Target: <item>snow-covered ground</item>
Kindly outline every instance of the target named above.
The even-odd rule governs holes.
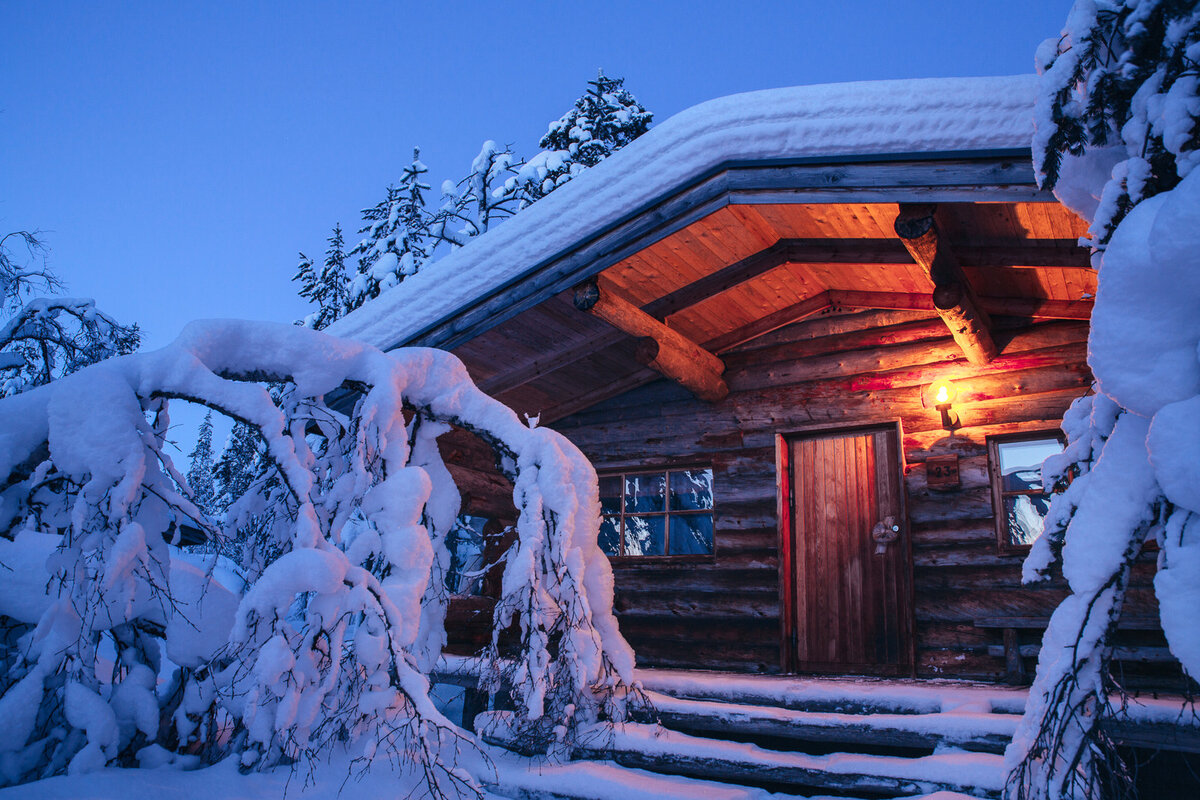
[[[357,800],[396,800],[409,792],[401,776],[379,767],[360,780],[350,777],[346,763],[331,763],[307,786],[303,775],[280,768],[272,772],[241,775],[232,759],[205,769],[186,772],[171,768],[127,770],[109,769],[77,776],[62,776],[0,791],[0,800],[35,798],[42,800],[130,800],[134,798],[170,798],[174,800],[259,800],[289,797],[298,800],[336,800],[341,797]],[[491,748],[492,769],[487,781],[487,800],[497,798],[566,796],[600,800],[696,800],[762,800],[794,798],[799,796],[775,794],[763,790],[657,774],[625,768],[606,762],[578,762],[546,766]],[[968,796],[949,792],[918,796],[931,800],[969,800]],[[488,775],[483,768],[475,774]]]

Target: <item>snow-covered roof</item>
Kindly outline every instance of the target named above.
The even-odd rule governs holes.
[[[404,344],[627,217],[722,165],[766,160],[827,159],[834,162],[874,156],[1004,150],[1030,147],[1036,75],[999,77],[858,82],[764,90],[719,98],[684,110],[495,229],[433,263],[331,326],[328,332],[384,348]]]

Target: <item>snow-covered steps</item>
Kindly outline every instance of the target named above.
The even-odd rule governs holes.
[[[557,764],[542,764],[492,751],[494,768],[484,780],[489,797],[501,797],[516,800],[699,800],[833,800],[833,798],[772,793],[762,789],[623,767],[608,761],[582,761]],[[842,796],[836,800],[856,800],[851,797]]]
[[[766,737],[777,740],[858,746],[928,749],[950,746],[972,751],[1002,753],[1014,733],[1019,716],[964,710],[918,714],[913,713],[867,714],[803,711],[763,706],[675,698],[656,692],[649,692],[648,697],[661,724],[674,730],[705,735],[734,736],[740,739]]]
[[[842,678],[802,677],[740,674],[691,670],[639,669],[635,676],[645,690],[683,699],[705,700],[774,707],[801,711],[855,714],[928,714],[961,711],[1018,715],[1024,712],[1028,691],[1024,688],[958,681],[922,679]]]
[[[653,725],[631,723],[617,726],[600,726],[584,734],[572,754],[577,759],[608,760],[625,767],[690,778],[791,791],[833,793],[877,797],[902,797],[944,791],[959,792],[971,797],[998,798],[1005,780],[1001,756],[982,753],[950,752],[918,757],[885,756],[851,753],[819,755],[771,750],[752,744],[692,736]],[[500,745],[510,744],[505,715],[493,713],[478,721],[485,741]]]

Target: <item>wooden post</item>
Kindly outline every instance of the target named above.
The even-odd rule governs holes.
[[[728,396],[728,388],[721,376],[725,368],[724,362],[698,344],[666,326],[630,302],[605,289],[595,280],[590,280],[576,288],[574,299],[575,307],[602,319],[639,340],[637,355],[640,361],[679,383],[698,397],[709,402],[718,402]]]
[[[998,355],[999,349],[991,335],[989,317],[981,308],[956,258],[938,229],[934,216],[935,206],[919,204],[902,204],[893,227],[915,262],[926,270],[934,284],[933,300],[934,308],[944,321],[969,361],[976,365],[986,365]]]

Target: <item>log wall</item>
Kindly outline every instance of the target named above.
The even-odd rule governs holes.
[[[1061,579],[1032,588],[1020,585],[1021,555],[1001,555],[996,543],[985,437],[992,434],[1056,429],[1069,403],[1089,391],[1091,376],[1086,364],[1086,322],[997,322],[1000,357],[983,367],[969,365],[941,320],[927,313],[875,311],[818,317],[777,331],[725,355],[730,396],[718,404],[705,404],[673,384],[661,380],[554,423],[593,460],[598,469],[712,464],[716,511],[715,556],[697,562],[641,559],[615,563],[619,623],[644,665],[778,672],[781,664],[776,454],[777,435],[804,429],[899,420],[902,426],[908,520],[913,554],[916,672],[920,676],[1001,679],[1006,660],[987,651],[1002,644],[1002,631],[975,627],[973,619],[1004,616],[1048,616],[1065,592]],[[952,435],[941,429],[939,413],[922,402],[922,392],[939,377],[956,381],[960,391],[955,405],[964,426]],[[961,487],[946,492],[927,488],[923,462],[928,456],[952,453],[960,456]],[[1131,613],[1155,613],[1147,564],[1129,594]]]

